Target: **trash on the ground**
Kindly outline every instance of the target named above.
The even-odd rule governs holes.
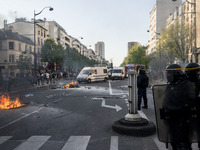
[[[33,94],[26,94],[25,97],[29,97],[34,95]]]

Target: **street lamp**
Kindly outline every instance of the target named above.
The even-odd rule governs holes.
[[[53,8],[49,6],[46,7],[44,7],[39,13],[35,13],[35,9],[34,12],[34,71],[36,71],[37,67],[37,60],[36,47],[36,34],[35,36],[36,32],[35,34],[36,30],[35,27],[36,29],[36,21],[35,20],[36,16],[42,13],[44,9],[49,8],[49,11],[53,11]]]
[[[194,55],[195,62],[198,63],[198,59],[197,50],[198,50],[197,46],[197,42],[196,27],[197,27],[196,24],[196,0],[193,1],[195,2],[191,2],[187,0],[185,0],[186,2],[192,5],[194,5],[194,12],[190,12],[190,13],[194,13],[195,14],[194,19],[194,50],[192,50],[192,54]],[[178,0],[171,0],[175,2],[176,1]]]

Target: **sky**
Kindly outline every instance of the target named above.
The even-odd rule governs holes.
[[[106,60],[113,62],[114,66],[119,66],[127,55],[127,46],[128,42],[138,42],[142,45],[147,45],[149,38],[149,34],[147,31],[149,28],[149,14],[153,8],[157,0],[2,0],[0,7],[0,28],[3,28],[3,21],[6,19],[8,23],[14,22],[15,18],[26,18],[29,22],[34,16],[34,9],[36,13],[41,11],[44,7],[49,6],[53,7],[54,11],[50,11],[46,8],[40,15],[36,16],[36,19],[41,19],[45,18],[49,21],[55,21],[64,28],[67,33],[68,34],[76,38],[83,37],[83,39],[79,39],[80,42],[89,48],[92,48],[93,50],[96,42],[103,41],[105,45],[105,56]]]

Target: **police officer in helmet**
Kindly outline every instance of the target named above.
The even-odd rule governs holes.
[[[176,84],[182,80],[183,80],[184,76],[183,75],[182,67],[180,65],[176,64],[171,64],[166,67],[166,72],[167,80],[168,84]]]
[[[200,82],[199,75],[200,77],[200,65],[196,63],[188,63],[185,67],[185,75],[186,75],[188,80],[195,83],[197,86],[200,91],[199,87],[200,88],[199,86]]]
[[[192,105],[198,109],[194,109],[198,111],[196,112],[199,112],[197,115],[197,117],[199,121],[200,114],[199,114],[200,112],[200,96],[199,98],[200,90],[200,77],[199,79],[200,73],[200,65],[196,63],[188,63],[185,67],[185,74],[187,78],[187,80],[195,84],[195,92],[196,102]],[[197,127],[196,130],[194,125],[194,128],[197,132],[198,138],[197,136],[198,140],[198,146],[200,149],[200,129]],[[200,122],[198,121],[195,126],[200,126]]]
[[[169,113],[167,117],[168,119],[165,120],[166,126],[168,127],[168,131],[170,136],[170,142],[172,146],[173,150],[191,150],[191,143],[189,139],[189,131],[188,133],[189,125],[186,111],[186,106],[188,106],[188,101],[193,98],[190,98],[190,95],[193,95],[193,93],[191,94],[189,90],[190,84],[184,79],[186,78],[184,74],[181,66],[177,64],[171,64],[166,67],[167,84],[168,83],[165,93],[165,98],[163,104],[163,109]]]

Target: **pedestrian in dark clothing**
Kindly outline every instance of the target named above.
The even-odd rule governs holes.
[[[144,106],[142,108],[147,109],[148,109],[148,105],[147,98],[146,89],[148,86],[149,79],[148,76],[147,76],[144,68],[140,68],[139,70],[139,74],[137,78],[138,95],[138,110],[140,110],[141,109],[141,105],[142,99],[143,97]]]

